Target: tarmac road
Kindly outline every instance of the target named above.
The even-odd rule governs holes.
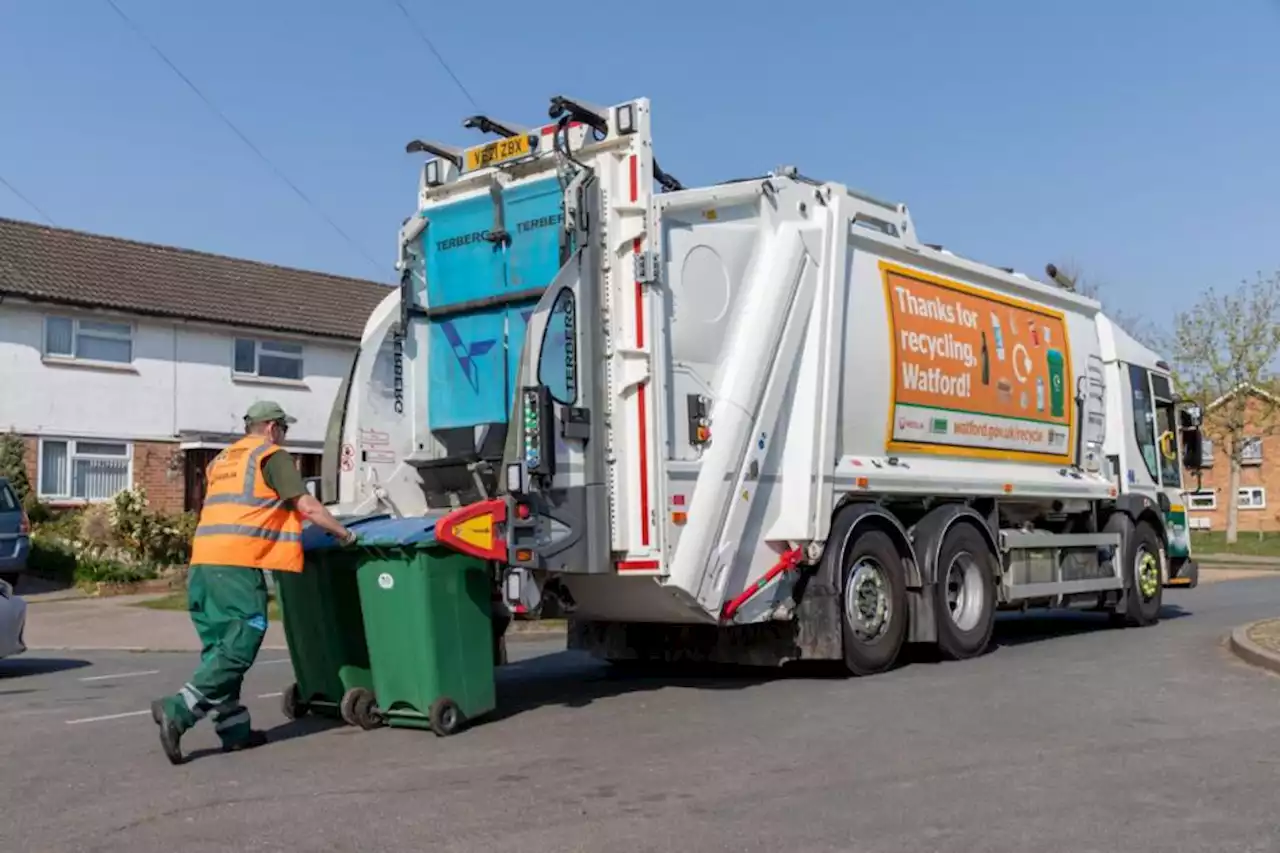
[[[0,663],[0,850],[11,851],[535,851],[935,851],[989,853],[1040,851],[1271,851],[1280,847],[1274,783],[1280,770],[1280,679],[1241,664],[1224,649],[1223,636],[1236,624],[1280,613],[1280,577],[1213,583],[1194,591],[1166,591],[1167,619],[1153,629],[1113,630],[1095,618],[1003,619],[992,654],[965,663],[937,663],[919,657],[892,673],[861,680],[825,677],[625,678],[544,642],[516,644],[500,684],[502,716],[447,740],[415,731],[336,728],[284,721],[276,694],[291,678],[281,653],[264,653],[244,688],[257,724],[274,730],[275,742],[254,752],[222,756],[207,722],[186,739],[196,759],[176,769],[165,762],[146,708],[149,699],[182,683],[195,659],[190,654],[34,653]]]

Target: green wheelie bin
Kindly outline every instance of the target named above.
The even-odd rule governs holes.
[[[486,561],[458,553],[436,542],[434,530],[435,517],[394,519],[372,522],[360,528],[358,584],[377,704],[354,709],[362,726],[384,725],[432,730],[439,736],[449,736],[496,707],[491,575]]]
[[[283,691],[282,708],[288,719],[297,719],[312,711],[328,716],[340,717],[349,724],[358,724],[355,708],[372,702],[372,677],[358,593],[358,570],[361,554],[356,548],[341,548],[329,533],[310,525],[303,534],[305,560],[303,572],[272,572],[294,675],[296,680]],[[352,530],[360,531],[360,523],[349,523]]]

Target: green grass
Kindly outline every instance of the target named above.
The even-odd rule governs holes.
[[[180,592],[161,597],[140,602],[134,606],[157,610],[189,611],[186,592]],[[269,621],[279,621],[281,617],[278,603],[273,596],[269,598],[268,617]]]
[[[1227,545],[1224,532],[1214,532],[1191,532],[1192,550],[1194,555],[1223,554],[1275,557],[1280,558],[1280,533],[1264,533],[1240,531],[1235,545]]]

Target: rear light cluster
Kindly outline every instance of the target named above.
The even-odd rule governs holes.
[[[31,531],[31,526],[29,518],[26,512],[22,511],[20,516],[19,533],[23,535],[29,535]]]

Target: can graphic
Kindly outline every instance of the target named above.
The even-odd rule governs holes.
[[[1046,358],[1049,380],[1050,404],[1050,414],[1054,417],[1063,417],[1065,413],[1065,379],[1063,374],[1064,368],[1062,353],[1056,349],[1049,349],[1046,354]]]
[[[1036,377],[1036,410],[1043,412],[1045,409],[1045,389],[1043,377]]]

